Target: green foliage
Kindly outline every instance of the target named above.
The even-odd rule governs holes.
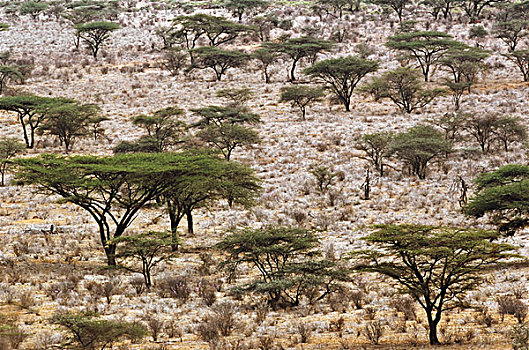
[[[110,33],[120,28],[119,24],[111,22],[103,21],[95,21],[93,22],[81,23],[75,25],[75,29],[78,36],[84,40],[91,52],[94,58],[97,58],[97,55],[102,44],[110,37]]]
[[[127,153],[158,153],[162,151],[159,147],[158,141],[154,138],[146,136],[143,136],[138,139],[131,141],[121,141],[113,150],[114,154]]]
[[[246,62],[250,60],[250,55],[242,51],[234,50],[225,50],[212,46],[210,47],[202,47],[192,50],[192,53],[197,56],[194,60],[194,68],[205,69],[209,68],[214,70],[218,82],[229,68],[234,68],[243,66]]]
[[[238,18],[239,22],[241,21],[244,14],[255,13],[259,10],[264,10],[271,4],[267,1],[263,0],[224,0],[221,2],[221,6],[232,12],[233,15]]]
[[[331,185],[334,179],[338,174],[331,171],[328,167],[321,165],[313,165],[309,171],[315,178],[317,183],[318,188],[320,192],[324,192],[328,190],[329,186]]]
[[[453,40],[451,36],[443,32],[431,31],[415,31],[398,34],[389,38],[385,45],[391,49],[403,52],[407,58],[416,60],[420,67],[424,76],[424,80],[428,83],[430,70],[432,66],[436,65],[438,61],[449,49],[460,48],[463,44]]]
[[[511,19],[509,18],[503,21],[501,20],[495,23],[493,29],[493,33],[495,37],[500,39],[506,43],[508,47],[509,51],[515,51],[520,41],[529,34],[527,30],[529,26],[529,21],[522,19]]]
[[[411,3],[411,1],[409,0],[373,0],[373,2],[381,6],[389,7],[390,8],[394,10],[398,16],[400,22],[402,22],[403,15],[404,11],[407,8],[405,7]]]
[[[489,34],[487,30],[485,29],[483,25],[475,25],[471,27],[469,31],[469,37],[471,38],[475,38],[480,39],[484,38]]]
[[[0,65],[0,94],[2,94],[5,89],[8,82],[9,81],[14,81],[23,82],[24,78],[23,74],[20,71],[17,67],[10,66],[4,65]]]
[[[144,128],[149,139],[155,140],[156,148],[159,152],[168,150],[170,148],[182,142],[183,136],[186,130],[187,126],[184,122],[178,119],[184,114],[184,111],[176,106],[172,106],[156,111],[151,116],[143,115],[136,116],[132,118],[133,124]]]
[[[47,9],[49,5],[47,3],[38,1],[25,1],[20,4],[19,11],[21,15],[31,15],[35,20],[38,16],[38,15]]]
[[[0,140],[0,170],[1,178],[0,185],[5,187],[5,175],[9,164],[11,159],[16,155],[24,151],[25,145],[18,140],[13,138],[7,137],[2,137]]]
[[[517,50],[513,51],[508,54],[504,55],[506,57],[517,65],[523,76],[524,83],[529,81],[529,49],[523,49],[521,50]]]
[[[227,107],[232,108],[239,108],[243,109],[247,108],[247,102],[254,96],[254,92],[250,89],[246,87],[241,88],[229,88],[219,89],[215,91],[215,96],[228,100]]]
[[[203,154],[188,152],[189,153],[121,154],[109,157],[81,156],[63,157],[55,155],[43,155],[38,157],[15,160],[18,166],[17,177],[20,183],[35,185],[37,189],[45,193],[59,195],[64,201],[72,203],[84,209],[91,215],[98,225],[101,242],[107,256],[108,265],[115,265],[115,245],[107,242],[113,238],[120,237],[130,225],[143,207],[153,200],[158,198],[180,181],[187,179],[195,173],[205,170],[201,167],[214,161],[213,157]]]
[[[507,260],[516,256],[511,253],[516,248],[508,244],[493,243],[500,236],[496,232],[464,228],[440,227],[416,225],[379,225],[377,230],[364,238],[374,248],[352,254],[358,259],[357,270],[378,273],[390,278],[400,286],[404,292],[410,294],[424,310],[428,319],[430,344],[440,344],[437,334],[437,326],[444,312],[458,307],[458,303],[468,291],[475,290],[484,280],[484,271],[489,268],[497,268]]]
[[[302,120],[305,120],[306,114],[306,108],[315,102],[320,102],[325,95],[325,89],[317,86],[315,87],[299,85],[290,86],[281,88],[281,93],[280,102],[290,102],[293,106],[297,106],[301,110],[302,114]]]
[[[380,177],[384,175],[384,161],[385,157],[389,155],[388,153],[391,142],[393,138],[393,134],[388,132],[378,132],[380,133],[367,134],[363,135],[357,142],[355,146],[356,148],[365,152],[368,160],[370,160],[375,168],[379,173]]]
[[[112,0],[108,1],[102,0],[78,0],[76,1],[64,3],[64,11],[60,14],[75,25],[82,23],[105,20],[113,20],[117,19],[117,16],[122,9],[121,8],[118,0]]]
[[[333,42],[308,36],[298,38],[290,38],[280,42],[266,42],[261,45],[262,48],[277,52],[288,56],[292,61],[292,65],[290,71],[290,81],[296,81],[295,72],[297,64],[302,58],[308,58],[310,62],[314,63],[318,54],[322,52],[331,50],[334,46]]]
[[[447,141],[441,132],[430,126],[418,125],[394,136],[389,148],[389,153],[395,155],[411,168],[412,173],[416,175],[421,179],[425,179],[427,170],[428,163],[439,157],[446,155],[451,149],[451,143]]]
[[[340,58],[327,59],[316,63],[312,66],[304,70],[303,73],[326,83],[332,90],[340,100],[344,104],[346,111],[350,111],[351,97],[355,88],[362,78],[371,72],[375,72],[378,68],[378,62],[353,56],[347,56]]]
[[[502,0],[461,0],[460,5],[463,9],[469,18],[471,23],[476,23],[480,18],[484,9],[488,7],[492,7],[506,1]]]
[[[90,312],[80,313],[70,313],[66,312],[57,314],[52,317],[51,321],[66,328],[71,334],[72,341],[78,344],[81,349],[93,350],[98,348],[102,350],[121,339],[126,338],[133,340],[140,340],[148,334],[146,329],[141,325],[137,323],[132,323],[121,321],[114,321],[98,318],[98,315]]]
[[[0,23],[0,32],[9,30],[9,25],[6,23]]]
[[[142,274],[144,278],[147,289],[151,287],[152,283],[151,274],[154,267],[163,261],[172,258],[173,254],[170,248],[174,242],[170,233],[150,231],[150,232],[127,236],[120,236],[109,241],[110,244],[116,244],[118,247],[116,257],[120,266],[130,271]],[[131,260],[141,262],[141,268],[126,263]]]
[[[19,349],[20,346],[29,335],[20,329],[16,324],[16,319],[9,317],[0,314],[0,348],[5,349]]]
[[[481,217],[489,213],[491,222],[498,227],[499,232],[509,235],[516,233],[516,231],[529,225],[529,167],[525,165],[512,164],[501,167],[497,170],[479,175],[474,181],[477,193],[470,200],[468,204],[463,208],[463,212],[468,215],[476,217]]]
[[[46,117],[48,112],[53,108],[66,104],[74,103],[72,99],[43,97],[32,95],[19,95],[0,98],[0,110],[17,113],[17,118],[22,125],[24,138],[27,148],[33,148],[35,143],[35,131]]]
[[[361,89],[374,95],[375,99],[388,98],[400,108],[404,113],[410,113],[417,109],[422,108],[431,102],[438,96],[445,91],[441,89],[425,89],[425,83],[420,80],[420,73],[416,70],[409,67],[400,67],[387,72],[381,76],[375,78]]]
[[[278,52],[268,49],[264,48],[260,48],[255,50],[252,54],[252,58],[256,60],[259,67],[263,73],[265,80],[267,84],[271,82],[270,78],[270,74],[268,70],[269,66],[276,62],[277,62],[279,56]]]
[[[59,138],[61,144],[63,144],[67,153],[76,139],[87,136],[90,119],[99,114],[101,110],[98,105],[90,104],[82,105],[78,103],[64,103],[50,108],[47,112],[46,116],[39,127],[39,131],[45,134],[53,135]]]
[[[311,300],[319,300],[336,290],[338,281],[347,279],[345,270],[336,268],[335,263],[327,260],[317,260],[316,257],[320,254],[317,250],[318,239],[313,232],[297,228],[277,227],[278,228],[258,229],[254,230],[248,229],[237,230],[224,237],[215,247],[227,254],[225,261],[219,266],[232,274],[241,265],[248,265],[258,271],[260,277],[237,288],[240,292],[253,292],[267,295],[271,306],[275,308],[282,306],[298,305],[302,296],[311,296]]]

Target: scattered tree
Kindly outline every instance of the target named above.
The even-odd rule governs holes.
[[[29,0],[31,1],[26,1],[21,3],[19,9],[20,14],[23,15],[31,15],[35,21],[39,15],[47,9],[49,5],[45,2],[35,1]]]
[[[353,254],[360,260],[356,268],[360,271],[379,273],[394,280],[404,291],[412,296],[425,311],[428,323],[430,345],[440,344],[437,333],[437,327],[444,312],[458,307],[458,301],[462,299],[467,292],[473,290],[484,281],[484,272],[489,268],[497,268],[508,259],[513,257],[514,246],[491,242],[499,236],[494,232],[474,229],[412,225],[377,225],[378,230],[364,238],[369,244],[374,245],[375,249]]]
[[[75,25],[75,29],[79,37],[84,40],[91,52],[93,57],[97,59],[97,55],[101,46],[110,36],[111,32],[119,29],[120,28],[119,24],[111,22],[99,21],[94,22],[82,23]]]
[[[40,133],[56,136],[64,147],[66,152],[69,152],[75,140],[87,135],[90,119],[95,117],[100,114],[100,109],[97,105],[91,104],[82,105],[77,103],[66,103],[51,107],[47,110],[46,119],[45,117],[38,129]]]
[[[226,259],[220,266],[231,274],[240,265],[248,265],[259,271],[259,277],[247,284],[239,286],[236,290],[243,292],[253,292],[267,295],[269,304],[275,309],[279,307],[299,305],[301,297],[313,294],[312,300],[320,300],[336,290],[339,286],[338,282],[347,279],[347,272],[343,269],[339,269],[332,261],[316,258],[319,253],[317,249],[319,241],[313,232],[297,228],[279,227],[278,228],[260,229],[253,230],[245,229],[235,231],[226,236],[215,246],[221,251],[227,254]]]
[[[108,241],[112,244],[116,244],[118,247],[116,255],[120,267],[132,272],[139,273],[143,275],[146,287],[149,290],[152,285],[151,272],[155,266],[164,261],[173,257],[170,247],[174,243],[170,233],[150,231],[150,232],[127,236],[121,236]],[[130,260],[135,261],[139,260],[141,263],[141,268],[127,263]]]
[[[501,167],[497,170],[481,174],[474,181],[476,189],[476,193],[474,196],[463,209],[464,213],[470,216],[479,217],[489,214],[492,223],[497,226],[500,233],[508,235],[513,235],[517,231],[528,226],[529,222],[529,167],[525,165],[513,164]]]
[[[389,38],[385,45],[391,49],[403,52],[408,58],[416,60],[420,67],[424,76],[424,80],[428,83],[431,67],[437,64],[438,60],[450,49],[461,47],[463,44],[453,40],[450,35],[442,32],[430,31],[415,31],[413,32],[407,32],[398,34]]]
[[[516,141],[523,142],[527,140],[527,130],[519,118],[506,116],[504,117],[499,117],[496,122],[493,131],[495,137],[503,146],[505,152],[508,152],[509,144]]]
[[[19,95],[0,98],[0,110],[18,113],[17,114],[18,119],[23,129],[23,134],[27,149],[28,148],[33,148],[35,144],[35,132],[45,118],[48,112],[51,108],[75,102],[73,100],[62,98],[53,98],[30,95]]]
[[[375,78],[363,88],[363,91],[367,91],[374,95],[377,99],[384,98],[388,98],[400,108],[404,113],[412,113],[414,110],[422,108],[431,102],[438,96],[445,91],[441,89],[425,89],[425,84],[421,81],[420,74],[418,71],[408,67],[401,67],[387,72],[381,76]]]
[[[16,139],[8,137],[0,138],[0,174],[1,178],[0,185],[5,187],[5,177],[7,170],[8,165],[10,164],[10,160],[16,155],[21,152],[25,149],[25,145]]]
[[[72,337],[72,341],[80,345],[81,349],[92,350],[98,348],[102,350],[114,343],[123,338],[128,338],[133,340],[137,340],[141,339],[147,335],[147,330],[139,324],[135,323],[130,323],[122,321],[111,321],[99,318],[97,314],[89,312],[79,313],[67,313],[55,314],[51,321],[66,328],[70,333]]]
[[[322,53],[320,52],[331,50],[335,46],[333,42],[315,38],[310,36],[305,36],[298,38],[291,38],[281,42],[271,42],[263,43],[261,47],[267,49],[284,54],[292,60],[289,77],[292,82],[296,80],[295,73],[296,67],[299,61],[304,58],[308,58],[311,62],[315,61],[317,54]]]
[[[425,179],[427,170],[428,163],[435,159],[444,155],[451,151],[451,143],[445,139],[444,135],[439,131],[430,126],[418,125],[404,132],[395,135],[390,145],[389,153],[395,155],[411,168],[411,172],[416,175],[421,179]]]
[[[199,47],[201,48],[194,49],[192,53],[196,55],[194,68],[205,69],[209,68],[214,70],[218,82],[229,68],[234,68],[243,66],[250,58],[250,55],[244,52],[235,50],[232,51],[220,49],[215,47]]]
[[[292,86],[281,88],[281,93],[280,102],[290,102],[293,106],[297,106],[301,110],[302,116],[302,120],[305,120],[306,114],[306,108],[315,102],[321,101],[321,100],[325,95],[325,90],[321,87],[313,87],[307,86],[296,85]]]
[[[498,121],[497,115],[493,113],[488,113],[484,114],[466,114],[465,129],[478,143],[483,153],[484,152],[489,152],[495,137],[494,130]]]
[[[184,113],[184,111],[177,107],[173,106],[171,107],[167,107],[154,112],[152,115],[141,115],[133,117],[132,120],[133,124],[144,128],[147,133],[147,137],[155,141],[156,149],[160,152],[165,151],[178,144],[183,142],[183,135],[186,130],[187,126],[184,122],[179,119]]]
[[[374,0],[374,3],[379,4],[377,5],[388,7],[394,10],[399,18],[399,22],[402,22],[403,15],[404,11],[405,10],[407,5],[411,4],[411,0]]]
[[[269,6],[269,2],[264,0],[223,0],[220,5],[229,11],[232,12],[233,16],[237,17],[240,23],[241,22],[244,14],[256,13],[259,10],[264,10]]]
[[[355,147],[360,150],[364,151],[366,153],[367,159],[371,161],[375,168],[378,172],[380,176],[384,176],[384,160],[388,154],[389,148],[394,134],[387,132],[378,132],[380,133],[369,134],[363,135],[358,141]]]
[[[275,51],[263,48],[255,50],[252,54],[252,58],[256,60],[258,65],[264,76],[265,80],[267,84],[271,82],[270,78],[270,74],[268,69],[272,64],[276,62],[280,54]]]
[[[362,78],[378,69],[378,63],[374,61],[351,56],[341,58],[327,59],[316,63],[312,66],[304,70],[304,73],[325,83],[329,86],[343,104],[344,104],[346,111],[350,111],[351,97],[355,88]]]
[[[11,66],[4,65],[0,65],[0,95],[2,94],[7,86],[8,81],[15,81],[22,82],[24,77],[22,73],[20,72],[18,68]]]
[[[522,73],[524,82],[529,82],[529,49],[525,49],[521,50],[517,50],[513,51],[508,54],[504,55],[506,57],[517,65],[521,72]]]

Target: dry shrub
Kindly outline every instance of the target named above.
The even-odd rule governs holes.
[[[399,296],[392,299],[391,303],[395,310],[404,314],[404,319],[407,321],[411,321],[416,319],[415,301],[411,297],[407,296]]]
[[[500,313],[502,322],[503,322],[505,314],[513,315],[517,319],[520,324],[524,322],[527,315],[528,309],[527,305],[526,305],[521,301],[512,296],[500,296],[496,298],[499,308],[498,312]]]
[[[159,280],[158,285],[158,294],[162,297],[169,297],[173,298],[178,299],[183,302],[187,301],[191,293],[191,289],[189,279],[187,276],[177,276],[175,277],[166,277]]]
[[[376,345],[378,345],[380,341],[380,338],[383,336],[384,332],[384,327],[382,322],[378,320],[376,321],[372,321],[367,323],[363,328],[363,333],[370,342]]]
[[[296,333],[300,336],[300,343],[308,343],[308,341],[314,330],[314,325],[307,323],[301,322],[295,325],[295,329]]]

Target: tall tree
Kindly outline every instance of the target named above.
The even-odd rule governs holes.
[[[399,22],[402,22],[404,11],[406,8],[406,6],[411,4],[411,0],[374,0],[374,2],[378,5],[388,7],[394,10],[399,18]]]
[[[17,67],[10,66],[4,65],[0,65],[0,95],[3,93],[9,81],[12,81],[23,82],[24,78],[23,74],[20,71]]]
[[[19,95],[19,96],[0,97],[0,110],[11,112],[15,112],[20,123],[22,125],[24,138],[27,148],[33,148],[35,143],[35,132],[45,118],[48,112],[51,108],[66,104],[73,103],[73,100],[62,98],[54,98],[29,95]]]
[[[356,143],[355,148],[364,151],[367,159],[371,162],[381,177],[384,176],[384,162],[385,158],[389,155],[389,148],[391,144],[392,139],[394,135],[388,132],[380,132],[378,133],[370,134],[366,134],[361,137]]]
[[[281,53],[287,56],[293,61],[290,70],[290,81],[296,81],[295,73],[296,67],[299,61],[304,58],[309,58],[310,61],[314,62],[317,55],[322,52],[331,50],[334,46],[334,43],[330,41],[319,39],[309,36],[306,36],[298,38],[290,38],[282,42],[267,42],[262,44],[261,47],[267,49]]]
[[[16,139],[8,137],[0,138],[0,174],[1,178],[0,185],[5,187],[5,177],[7,170],[8,165],[10,164],[10,160],[25,149],[25,145]]]
[[[374,247],[369,250],[352,254],[358,259],[357,270],[377,273],[389,278],[401,287],[402,291],[412,296],[425,311],[428,323],[430,345],[440,344],[437,332],[437,327],[444,313],[458,307],[458,303],[466,294],[485,282],[484,273],[487,269],[502,267],[502,263],[513,257],[514,246],[492,242],[499,236],[494,232],[474,229],[415,225],[378,225],[377,230],[363,239]]]
[[[529,79],[529,49],[523,49],[521,50],[517,50],[513,51],[508,54],[504,55],[506,57],[513,62],[514,62],[519,69],[523,76],[523,81],[528,83]]]
[[[39,15],[47,9],[49,5],[45,2],[36,1],[30,0],[31,1],[26,1],[21,3],[19,9],[20,14],[23,15],[31,15],[35,21],[37,19]]]
[[[132,120],[133,124],[144,128],[147,133],[147,137],[155,140],[156,146],[159,151],[165,151],[183,141],[183,136],[187,126],[183,121],[179,119],[184,113],[184,111],[176,106],[167,107],[154,112],[152,115],[141,115],[133,117]]]
[[[297,228],[282,227],[263,229],[243,229],[232,232],[215,246],[227,256],[220,266],[231,274],[241,265],[246,265],[258,271],[258,276],[245,285],[238,286],[237,290],[259,293],[267,295],[269,304],[275,309],[279,307],[299,305],[302,296],[307,296],[310,291],[314,295],[313,300],[321,300],[338,288],[338,281],[347,280],[347,273],[342,269],[337,268],[334,262],[323,259],[318,259],[319,252],[317,250],[319,240],[314,232]]]
[[[102,44],[109,38],[111,33],[116,30],[120,28],[119,24],[111,22],[101,21],[96,21],[94,22],[83,23],[75,25],[75,29],[78,36],[84,40],[91,52],[94,58],[96,58]]]
[[[437,64],[438,60],[449,50],[463,46],[463,44],[453,40],[451,35],[442,32],[432,31],[416,31],[397,34],[389,38],[385,45],[389,48],[395,50],[402,52],[410,58],[416,60],[420,67],[424,76],[425,81],[428,83],[431,67]]]
[[[221,80],[223,76],[229,68],[234,68],[243,66],[250,59],[250,55],[242,51],[234,50],[225,50],[215,47],[201,47],[191,51],[196,55],[195,60],[194,67],[201,69],[205,69],[209,68],[215,71],[217,82]]]
[[[232,12],[233,16],[237,17],[240,23],[241,22],[244,14],[248,14],[255,13],[260,10],[264,10],[271,4],[267,1],[263,0],[224,0],[219,4],[229,11]]]
[[[502,116],[497,119],[493,132],[497,141],[501,143],[505,151],[508,152],[510,144],[515,141],[522,142],[527,141],[527,129],[519,118],[507,116]]]
[[[280,102],[290,102],[293,106],[297,107],[301,110],[302,116],[302,120],[306,120],[306,108],[310,105],[321,100],[325,95],[325,91],[322,87],[300,86],[289,86],[281,88],[281,93]]]
[[[269,84],[271,81],[270,76],[269,67],[276,62],[280,54],[270,49],[261,48],[254,51],[253,52],[251,57],[257,61],[257,64],[262,72],[265,79],[265,83]]]
[[[100,110],[99,106],[93,104],[65,103],[49,108],[45,117],[38,129],[42,133],[56,136],[64,147],[66,152],[70,151],[73,144],[76,139],[86,136],[89,132],[88,128],[91,119],[100,114]]]
[[[251,206],[260,191],[259,181],[250,168],[236,162],[229,162],[213,157],[203,157],[195,162],[190,162],[188,166],[189,174],[173,181],[164,193],[163,198],[170,221],[170,225],[173,242],[173,251],[177,248],[178,227],[183,217],[187,216],[187,228],[189,233],[193,234],[193,211],[200,207],[222,199],[227,199],[230,205],[236,203],[245,206]]]
[[[258,115],[248,112],[241,108],[235,107],[208,106],[193,110],[194,113],[202,118],[199,122],[193,125],[199,129],[196,136],[213,146],[221,152],[227,160],[230,160],[233,150],[238,147],[250,147],[260,141],[257,131],[247,126],[261,122]]]
[[[425,83],[421,81],[420,74],[417,70],[407,67],[400,67],[393,70],[385,72],[382,76],[373,78],[373,80],[361,89],[374,95],[375,99],[388,98],[400,108],[404,113],[411,113],[417,109],[423,108],[431,102],[438,96],[445,91],[437,88],[433,89],[425,89]]]
[[[418,125],[394,136],[389,147],[388,153],[393,155],[402,160],[405,164],[411,168],[411,172],[419,177],[420,180],[426,178],[428,164],[435,159],[445,155],[451,151],[451,143],[447,141],[441,132],[430,126],[422,125]]]
[[[162,195],[169,185],[189,172],[189,164],[201,160],[203,156],[187,154],[158,153],[156,154],[122,154],[108,157],[82,156],[65,157],[54,155],[44,155],[37,157],[16,160],[18,167],[16,176],[20,183],[36,186],[39,191],[49,194],[55,194],[87,211],[97,224],[101,243],[106,253],[108,266],[115,266],[116,244],[108,242],[112,239],[122,236],[144,206]]]
[[[160,263],[173,257],[173,255],[170,248],[173,242],[170,233],[150,231],[151,232],[142,233],[134,235],[127,235],[114,238],[110,242],[118,246],[116,256],[116,258],[119,262],[119,266],[129,271],[142,274],[147,290],[152,286],[152,270]],[[134,261],[139,261],[141,264],[141,269],[134,264]]]
[[[474,196],[463,208],[463,212],[467,215],[475,217],[482,217],[486,214],[490,219],[491,223],[497,226],[499,233],[507,235],[512,235],[529,225],[529,166],[518,164],[511,164],[490,172],[480,174],[474,181],[476,192]]]
[[[461,0],[461,6],[469,18],[471,23],[476,23],[481,17],[482,13],[485,8],[493,6],[500,3],[505,2],[504,0]]]
[[[353,56],[348,56],[340,58],[328,59],[316,63],[312,66],[304,70],[304,73],[314,78],[327,84],[341,101],[345,107],[346,111],[350,111],[351,97],[354,90],[362,78],[368,74],[374,72],[378,69],[378,62]]]

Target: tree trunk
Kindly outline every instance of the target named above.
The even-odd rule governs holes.
[[[437,345],[441,344],[438,338],[437,333],[437,327],[441,317],[437,317],[434,319],[432,314],[433,310],[425,310],[427,314],[428,323],[429,331],[429,337],[430,345]]]
[[[290,81],[292,82],[296,81],[295,75],[295,71],[297,63],[297,60],[294,60],[291,68],[290,75]]]
[[[107,265],[110,266],[116,266],[115,254],[116,252],[116,244],[105,244],[104,248],[107,258]]]
[[[194,234],[193,223],[193,219],[191,210],[186,210],[185,213],[187,221],[187,229],[189,234]]]

